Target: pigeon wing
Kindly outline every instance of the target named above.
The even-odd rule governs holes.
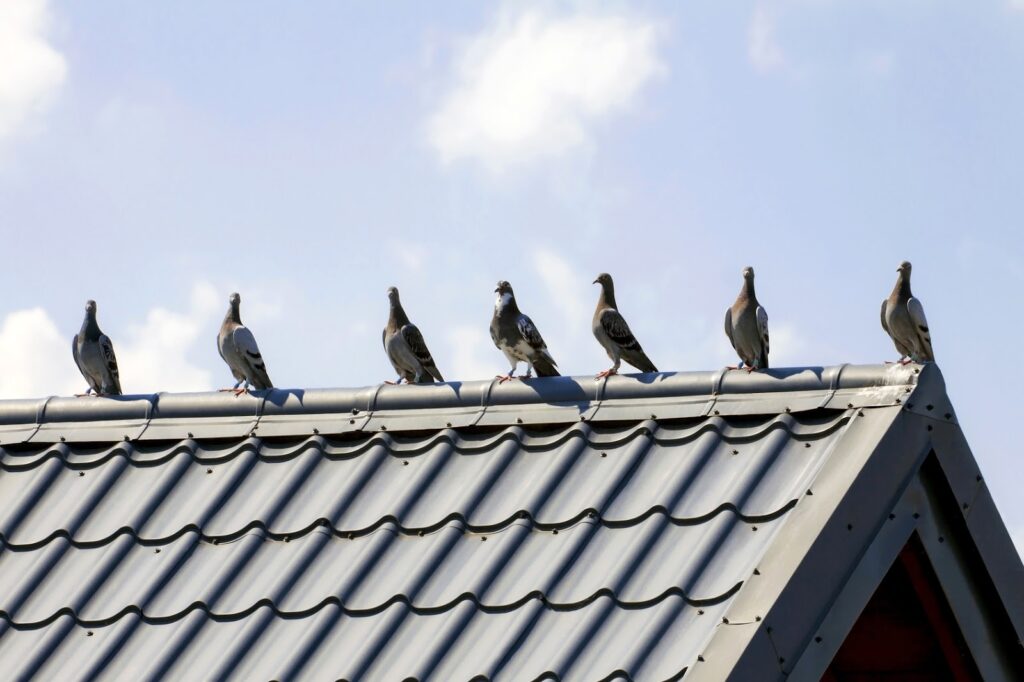
[[[517,326],[524,339],[531,347],[537,350],[544,350],[546,345],[537,328],[532,321],[527,315],[523,314],[518,318]]]
[[[100,347],[104,360],[106,370],[109,376],[112,393],[117,394],[121,394],[121,388],[119,378],[119,371],[112,343],[109,337],[102,333],[99,338]]]
[[[724,325],[725,332],[730,341],[731,345],[735,348],[735,342],[733,336],[732,311],[730,306],[726,311]]]
[[[246,365],[246,378],[259,390],[273,387],[268,375],[265,364],[254,336],[246,326],[237,326],[232,333],[232,340],[238,354]]]
[[[769,351],[769,341],[768,318],[766,310],[759,305],[756,309],[756,317],[758,333],[763,345],[763,353],[766,358]]]
[[[423,365],[434,364],[429,350],[421,333],[415,325],[410,323],[403,326],[400,331],[404,339],[415,356]]]
[[[891,336],[891,333],[888,326],[886,319],[886,311],[888,302],[888,298],[882,301],[881,308],[881,325],[885,332]]]
[[[622,315],[616,310],[611,307],[602,312],[599,320],[602,327],[613,342],[623,349],[642,351],[640,344],[631,331]]]
[[[933,354],[928,323],[922,305],[918,299],[911,297],[907,303],[907,307],[916,332],[920,340],[921,348],[925,353],[925,359],[929,360],[933,359]]]
[[[401,333],[409,347],[428,374],[429,374],[439,381],[444,381],[429,350],[421,333],[415,325],[410,323],[402,327]]]
[[[80,359],[78,348],[78,335],[76,334],[73,338],[72,343],[72,347],[73,357],[75,362],[81,373],[85,376],[86,374],[85,370]]]

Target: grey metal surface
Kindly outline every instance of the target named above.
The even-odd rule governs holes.
[[[669,679],[716,665],[715,652],[734,639],[729,629],[759,626],[785,584],[784,569],[792,571],[816,539],[806,524],[840,503],[845,491],[916,394],[916,368],[842,367],[748,375],[744,372],[660,375],[651,384],[620,376],[606,383],[565,378],[499,386],[488,383],[273,393],[267,399],[206,394],[0,403],[0,663],[12,678],[129,678],[344,679],[531,680],[549,673],[566,680]],[[741,636],[731,657],[754,650]],[[909,476],[912,457],[892,461]],[[127,423],[142,433],[117,435]]]

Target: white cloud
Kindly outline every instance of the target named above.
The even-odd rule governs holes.
[[[762,5],[758,5],[754,10],[748,26],[747,42],[748,56],[751,63],[756,69],[762,72],[768,72],[780,69],[785,63],[785,56],[777,41],[775,20],[771,13]]]
[[[71,339],[63,336],[45,310],[40,307],[8,313],[0,327],[0,398],[32,398],[53,394],[69,395],[77,391],[84,391],[87,386],[80,376],[72,360]]]
[[[186,356],[198,342],[204,350],[212,352],[215,346],[215,319],[221,307],[221,297],[213,286],[207,283],[194,285],[189,312],[180,313],[158,308],[151,309],[143,322],[129,325],[124,343],[120,344],[114,338],[123,390],[127,393],[149,393],[159,391],[200,391],[213,389],[210,371],[191,364]]]
[[[451,327],[446,336],[447,343],[445,350],[449,357],[442,369],[445,373],[445,378],[451,380],[468,381],[487,380],[507,371],[507,362],[494,345],[486,330],[477,325],[462,324]]]
[[[592,305],[585,301],[579,288],[581,282],[591,281],[576,270],[570,263],[553,252],[541,249],[535,254],[534,261],[535,269],[548,291],[549,300],[569,328],[574,329],[589,329],[588,321]]]
[[[1007,5],[1011,10],[1020,11],[1024,11],[1024,0],[1007,0]]]
[[[49,21],[48,0],[6,0],[0,3],[0,140],[10,135],[29,121],[30,117],[45,107],[64,80],[67,71],[64,57],[47,42],[46,37]]]
[[[445,163],[461,159],[476,159],[495,172],[516,164],[553,156],[590,144],[590,127],[602,118],[627,109],[644,85],[667,70],[656,54],[659,31],[654,22],[631,16],[580,12],[557,17],[537,8],[500,12],[496,23],[468,41],[456,60],[456,82],[428,123],[429,141]]]
[[[143,321],[127,325],[126,333],[119,334],[115,325],[104,319],[102,307],[99,313],[101,325],[113,340],[124,393],[150,393],[160,391],[191,391],[208,390],[213,387],[210,372],[192,363],[187,357],[196,349],[207,354],[213,353],[216,324],[222,298],[210,284],[201,283],[194,286],[189,310],[183,313],[157,308],[151,309]],[[46,395],[70,395],[88,388],[72,359],[71,337],[63,335],[47,312],[42,307],[8,313],[0,327],[0,398],[34,398]]]

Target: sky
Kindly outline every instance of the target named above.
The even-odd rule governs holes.
[[[174,2],[0,0],[0,398],[36,397],[85,390],[68,348],[89,297],[98,300],[100,326],[114,341],[125,392],[208,390],[233,383],[214,346],[230,291],[242,292],[242,318],[257,336],[274,383],[282,387],[363,386],[394,378],[379,341],[388,310],[386,287],[396,285],[446,378],[486,379],[509,368],[487,334],[497,279],[508,279],[566,375],[594,374],[610,364],[589,330],[600,271],[614,275],[619,306],[650,356],[663,370],[712,370],[735,360],[721,324],[748,264],[756,268],[759,299],[770,314],[773,367],[878,362],[897,358],[879,323],[879,304],[893,286],[899,261],[913,261],[913,289],[927,311],[937,357],[964,431],[1018,547],[1024,549],[1024,459],[1018,439],[1019,359],[1010,354],[1024,330],[1019,291],[1024,280],[1024,0],[979,2],[791,0],[724,3],[631,2],[373,3]]]

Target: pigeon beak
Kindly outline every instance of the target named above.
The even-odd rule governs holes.
[[[600,281],[596,279],[591,283],[596,284],[600,283],[598,282]]]

